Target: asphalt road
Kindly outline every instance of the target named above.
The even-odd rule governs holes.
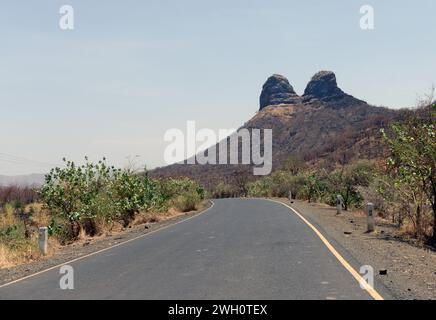
[[[371,299],[371,297],[339,262],[307,225],[287,208],[277,203],[261,200],[228,199],[216,200],[213,208],[196,217],[126,244],[72,263],[74,270],[74,290],[61,290],[59,283],[61,276],[58,268],[4,287],[0,289],[0,299],[279,299]]]

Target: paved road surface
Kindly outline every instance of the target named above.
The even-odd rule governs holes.
[[[287,299],[371,299],[370,295],[360,288],[359,284],[328,250],[311,229],[286,207],[269,201],[259,200],[227,199],[229,200],[216,200],[213,208],[199,216],[137,240],[73,263],[75,282],[75,290],[61,290],[59,286],[60,275],[58,268],[0,289],[0,299]]]

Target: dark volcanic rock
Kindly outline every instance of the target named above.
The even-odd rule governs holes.
[[[328,103],[334,103],[339,106],[365,103],[347,94],[340,89],[337,85],[336,77],[334,73],[330,71],[320,71],[312,77],[305,90],[303,97],[303,102],[313,102],[317,100]]]
[[[305,90],[304,96],[311,96],[317,98],[334,97],[344,95],[344,92],[338,88],[335,73],[328,71],[320,71],[312,77],[311,81],[308,84]]]
[[[260,98],[260,110],[266,107],[271,105],[288,104],[293,104],[298,100],[299,96],[295,92],[293,88],[285,77],[281,75],[275,74],[269,78],[263,86],[262,92]]]

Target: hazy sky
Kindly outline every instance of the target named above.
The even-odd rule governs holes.
[[[413,106],[418,95],[426,93],[436,80],[436,2],[432,0],[411,1],[383,0],[354,1],[350,0],[311,1],[271,0],[183,0],[91,1],[87,0],[39,1],[1,0],[0,9],[0,174],[13,175],[47,171],[51,165],[60,163],[63,156],[79,161],[87,154],[92,160],[105,156],[113,163],[121,166],[127,163],[126,157],[139,155],[138,164],[147,163],[148,167],[163,165],[164,133],[169,128],[185,128],[187,120],[196,120],[198,128],[238,128],[258,111],[258,99],[262,84],[273,73],[285,74],[299,95],[303,93],[305,86],[313,74],[322,69],[334,71],[343,90],[372,104],[393,107]],[[75,9],[75,31],[64,31],[59,28],[59,8],[66,3]],[[375,12],[375,31],[364,31],[359,28],[360,7],[365,4],[373,5]]]

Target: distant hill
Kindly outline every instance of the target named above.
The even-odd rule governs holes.
[[[28,175],[10,176],[0,175],[0,186],[7,186],[11,185],[22,186],[38,186],[43,184],[45,175],[41,174],[32,174]]]
[[[287,79],[280,75],[274,75],[268,79],[263,87],[260,97],[260,110],[256,115],[241,127],[249,129],[273,129],[273,168],[278,169],[289,156],[295,156],[314,166],[333,167],[340,163],[347,163],[357,159],[379,159],[386,150],[381,142],[380,129],[388,126],[390,122],[401,117],[402,111],[373,106],[344,92],[338,87],[335,74],[329,71],[321,71],[314,76],[307,86],[303,96],[297,95]],[[231,181],[241,170],[247,173],[252,172],[248,166],[226,165],[197,165],[175,164],[169,166],[152,170],[151,175],[161,177],[184,176],[190,177],[210,188],[223,180]]]

